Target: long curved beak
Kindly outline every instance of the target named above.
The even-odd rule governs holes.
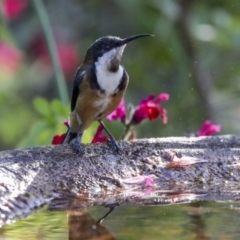
[[[143,37],[152,36],[152,37],[155,35],[147,34],[137,34],[139,35],[134,35],[126,38],[121,41],[119,45],[120,46],[124,45],[133,40]]]

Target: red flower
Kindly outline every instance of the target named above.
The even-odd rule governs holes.
[[[95,143],[100,142],[100,143],[104,142],[109,138],[106,136],[102,135],[103,128],[102,125],[99,125],[96,133],[92,141],[92,143]]]
[[[65,138],[66,134],[65,132],[64,134],[60,135],[56,135],[53,137],[52,144],[55,145],[62,144]]]
[[[124,103],[124,99],[122,99],[118,107],[110,114],[105,118],[110,121],[111,121],[119,119],[123,121],[125,119],[126,115],[126,111]]]
[[[163,123],[166,124],[167,122],[167,111],[159,104],[162,100],[163,101],[169,100],[169,95],[165,93],[160,93],[156,98],[154,95],[150,95],[150,96],[142,100],[138,107],[136,109],[133,116],[132,122],[136,124],[138,124],[143,120],[147,118],[152,121],[153,120],[154,120],[160,115],[161,118]]]
[[[2,9],[3,13],[8,19],[13,20],[19,17],[22,13],[26,7],[28,3],[28,0],[3,0],[2,3]]]
[[[66,133],[59,135],[55,135],[52,140],[52,144],[55,145],[62,144],[66,136]],[[66,120],[65,119],[64,124],[68,129],[69,127],[69,122],[70,121]]]
[[[203,124],[201,128],[196,134],[196,136],[209,136],[215,134],[213,133],[217,133],[221,131],[221,125],[214,125],[210,120],[206,120]]]

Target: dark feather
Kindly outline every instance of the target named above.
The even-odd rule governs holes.
[[[73,89],[71,101],[71,111],[73,111],[75,107],[78,96],[80,93],[79,86],[81,85],[84,75],[85,74],[81,74],[86,70],[84,68],[80,67],[79,69],[78,67],[77,73],[76,73],[73,85]]]
[[[72,97],[71,102],[71,110],[72,112],[75,108],[77,99],[80,93],[80,87],[84,78],[85,73],[86,74],[88,79],[89,79],[90,87],[93,89],[101,90],[103,91],[100,87],[97,81],[97,79],[95,71],[95,65],[91,66],[86,66],[82,65],[78,70],[75,76],[73,87]]]
[[[122,91],[126,89],[128,83],[128,79],[129,79],[128,75],[125,69],[124,70],[123,75],[119,84],[118,88],[117,89],[118,91]]]

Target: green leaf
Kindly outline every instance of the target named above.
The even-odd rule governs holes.
[[[95,122],[85,131],[84,132],[82,140],[83,143],[91,143],[92,140],[94,135],[95,135],[97,128],[99,124],[98,122]]]
[[[51,111],[49,103],[44,98],[38,97],[34,99],[33,104],[35,108],[39,114],[46,117],[47,116],[51,116]]]
[[[56,116],[61,116],[67,118],[69,114],[70,109],[69,107],[64,105],[58,100],[53,100],[51,103],[51,107],[52,113],[53,111]]]

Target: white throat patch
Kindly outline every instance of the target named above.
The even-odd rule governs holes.
[[[120,64],[118,70],[115,72],[109,71],[108,67],[112,58],[116,56],[117,53],[119,55],[119,59],[120,61],[125,46],[121,47],[116,49],[112,49],[112,50],[106,53],[101,57],[98,60],[95,64],[96,68],[96,75],[98,83],[101,88],[102,89],[106,91],[106,93],[110,95],[114,93],[114,91],[118,86],[121,80],[124,71],[122,66]]]

